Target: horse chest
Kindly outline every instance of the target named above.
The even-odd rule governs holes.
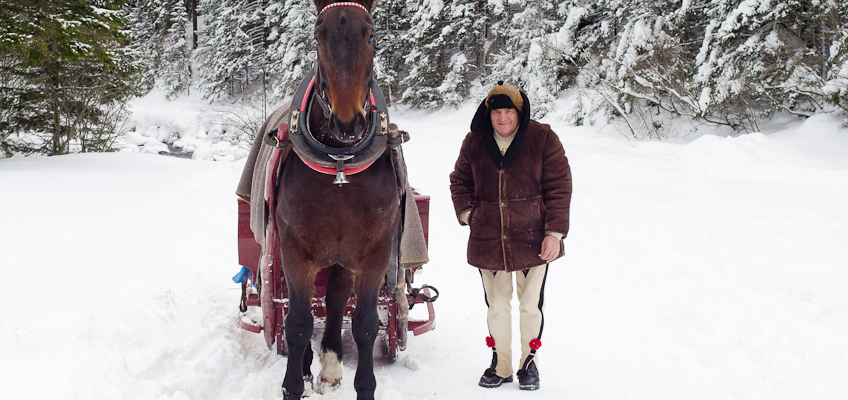
[[[387,240],[396,230],[400,214],[395,179],[393,169],[385,169],[385,163],[378,163],[367,170],[352,176],[351,183],[340,186],[332,184],[332,176],[318,173],[309,169],[299,162],[284,171],[276,213],[282,235],[311,243],[322,251],[340,251],[344,248],[360,246],[365,242]]]

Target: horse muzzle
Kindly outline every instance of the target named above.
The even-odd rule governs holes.
[[[348,123],[342,122],[340,118],[334,113],[330,115],[328,128],[338,141],[349,146],[353,145],[360,141],[366,134],[368,126],[364,113],[360,112],[356,112],[353,117]]]

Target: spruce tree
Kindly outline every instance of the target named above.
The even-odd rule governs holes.
[[[199,64],[203,66],[201,71],[199,88],[205,97],[213,99],[230,96],[241,96],[246,92],[256,70],[260,66],[252,59],[255,49],[250,37],[244,30],[252,22],[255,0],[203,0],[200,5],[201,13],[206,16],[205,25],[200,36],[196,56]]]
[[[165,10],[162,16],[162,26],[166,28],[162,44],[159,74],[161,81],[160,85],[167,98],[171,99],[177,95],[189,92],[191,81],[190,59],[191,55],[191,44],[187,35],[188,21],[188,15],[183,0],[167,0]]]
[[[101,151],[109,150],[120,131],[120,125],[126,116],[125,103],[137,93],[137,66],[122,44],[126,24],[124,2],[120,0],[99,0],[95,1],[69,0],[55,1],[23,0],[13,4],[4,3],[0,10],[0,51],[4,80],[3,98],[0,103],[4,108],[0,115],[19,114],[7,121],[0,122],[0,140],[5,154],[35,152],[54,155],[76,152]],[[12,112],[4,110],[11,105]]]
[[[443,14],[444,2],[440,0],[410,2],[412,16],[410,29],[404,39],[406,51],[406,62],[407,76],[399,83],[403,90],[400,101],[417,108],[437,108],[444,105],[437,88],[441,85],[444,73],[441,67],[444,62],[444,50],[446,38],[441,34],[445,25]]]
[[[263,11],[264,19],[263,23],[269,33],[266,39],[267,43],[267,49],[262,62],[269,76],[269,80],[266,84],[272,103],[278,103],[293,94],[301,80],[312,67],[313,63],[309,56],[310,52],[315,51],[314,28],[316,13],[315,7],[311,0],[286,0],[271,2]]]
[[[555,45],[553,33],[558,27],[559,19],[556,14],[557,7],[552,1],[520,0],[509,4],[509,8],[505,10],[498,31],[505,35],[497,52],[493,55],[492,78],[521,88],[526,92],[531,103],[534,116],[541,117],[551,111],[552,104],[557,95],[558,58],[554,53]]]
[[[473,86],[480,85],[480,79],[487,71],[484,52],[487,45],[484,28],[487,24],[484,3],[478,0],[453,0],[449,2],[435,1],[424,1],[411,4],[414,11],[410,28],[404,38],[406,53],[406,66],[407,76],[402,80],[400,85],[403,89],[401,102],[418,107],[433,108],[456,105],[467,99]]]
[[[395,97],[401,93],[401,81],[405,74],[405,56],[408,52],[404,38],[411,26],[410,22],[411,16],[406,9],[407,0],[383,0],[378,3],[373,13],[373,18],[375,23],[377,50],[377,54],[375,62],[375,77],[390,105],[395,101]]]

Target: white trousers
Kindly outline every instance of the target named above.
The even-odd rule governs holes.
[[[512,272],[480,270],[488,309],[487,314],[487,321],[489,332],[495,343],[494,349],[497,355],[496,374],[501,377],[508,377],[513,374],[512,355],[511,345],[512,339],[511,301],[513,296],[513,278],[517,289],[516,293],[519,301],[519,326],[521,345],[521,356],[519,364],[519,369],[524,367],[525,360],[532,355],[534,360],[537,360],[536,351],[532,349],[530,344],[535,338],[540,340],[544,323],[544,289],[548,265],[544,264],[525,271]],[[539,367],[538,360],[535,367]]]

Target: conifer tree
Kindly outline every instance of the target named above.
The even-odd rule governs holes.
[[[400,83],[404,91],[400,101],[417,107],[432,108],[459,104],[467,98],[473,85],[479,85],[479,79],[486,70],[486,66],[477,63],[486,58],[483,54],[487,44],[481,27],[487,26],[482,2],[475,0],[454,0],[450,2],[435,0],[413,4],[414,12],[411,25],[405,37],[407,52],[406,63],[407,75]]]
[[[266,39],[267,47],[263,62],[270,79],[268,83],[271,103],[278,103],[293,94],[299,82],[314,64],[308,53],[315,51],[314,26],[316,18],[316,12],[315,7],[311,0],[286,0],[271,2],[263,11],[264,19],[263,23],[269,33]]]
[[[375,62],[375,76],[380,87],[390,105],[395,101],[395,96],[401,94],[400,85],[405,73],[405,55],[409,52],[403,37],[410,28],[411,15],[406,11],[407,0],[382,0],[377,5],[372,16],[375,22],[377,50],[377,54]]]
[[[531,103],[534,116],[540,117],[550,112],[552,103],[556,98],[557,92],[558,58],[554,53],[555,45],[553,33],[558,27],[555,4],[551,1],[520,0],[509,4],[498,30],[506,35],[503,39],[503,43],[493,57],[492,72],[493,79],[510,83],[521,88],[526,92]]]
[[[188,15],[183,0],[167,0],[165,10],[161,18],[163,21],[162,26],[167,27],[163,40],[159,73],[161,80],[161,86],[167,98],[171,98],[189,91],[191,82],[191,71],[190,67],[191,45],[187,35],[188,21]]]
[[[130,7],[131,29],[131,46],[145,65],[143,82],[145,91],[150,90],[157,82],[168,98],[187,92],[190,88],[191,78],[190,60],[192,56],[192,42],[188,36],[189,20],[184,0],[138,0]]]
[[[440,0],[422,1],[417,4],[411,3],[413,15],[410,29],[404,38],[405,46],[407,50],[406,63],[407,75],[400,84],[403,89],[401,96],[401,102],[420,108],[436,108],[444,105],[436,88],[441,84],[443,56],[444,38],[441,33],[445,23],[442,13],[445,3]]]
[[[200,6],[201,12],[205,17],[205,26],[202,30],[196,55],[199,64],[203,66],[200,75],[200,83],[199,87],[205,98],[219,98],[223,96],[240,96],[244,94],[252,78],[251,74],[258,64],[252,59],[255,49],[250,37],[243,29],[252,23],[254,0],[203,0]]]
[[[125,104],[136,92],[137,65],[123,46],[125,19],[124,2],[120,0],[66,0],[56,1],[22,0],[13,4],[4,3],[0,10],[0,66],[4,79],[0,96],[1,115],[15,115],[7,121],[0,121],[0,147],[4,154],[33,152],[54,155],[76,152],[101,151],[109,150],[120,131],[120,124],[126,116]],[[23,140],[15,140],[22,134],[27,134]]]
[[[144,92],[148,92],[154,87],[157,76],[157,71],[161,49],[159,45],[162,41],[161,31],[156,27],[159,22],[159,16],[162,12],[156,6],[158,0],[138,0],[129,6],[130,30],[129,40],[131,48],[142,66],[141,77],[141,88]]]

